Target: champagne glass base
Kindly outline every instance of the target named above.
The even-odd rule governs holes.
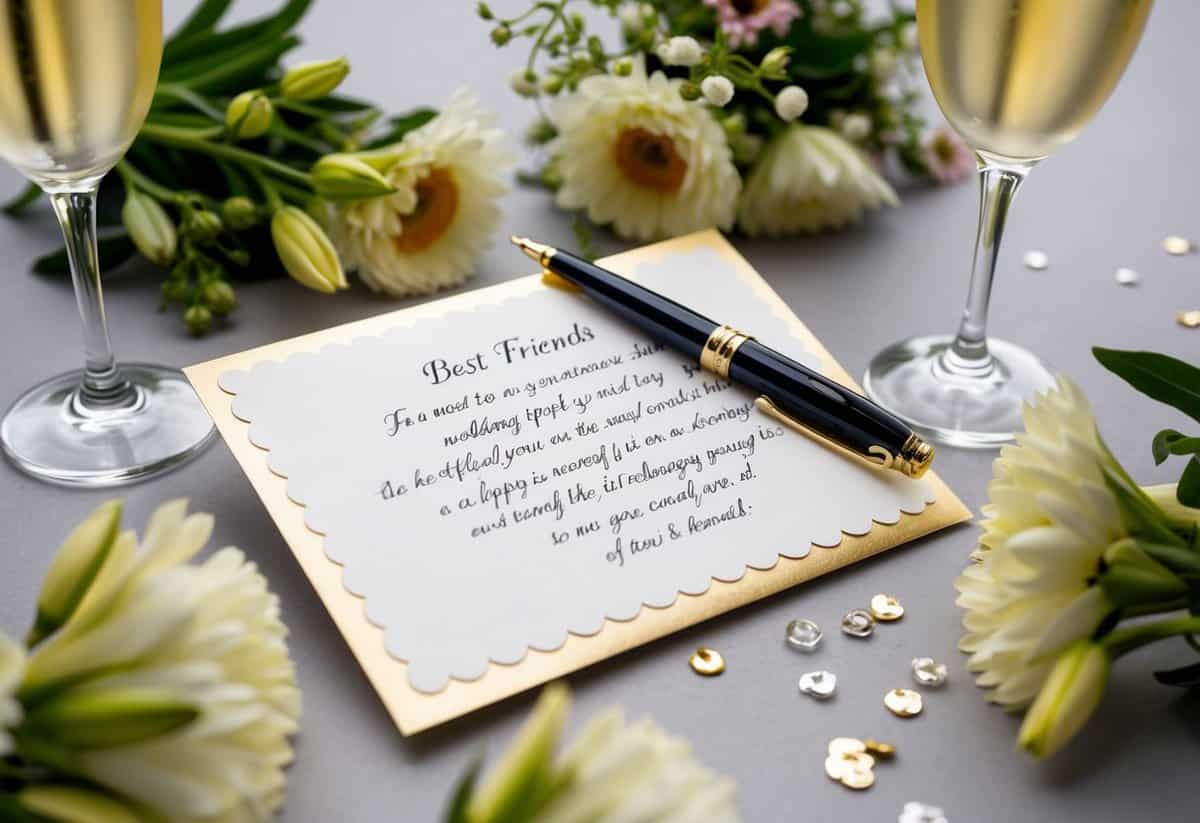
[[[928,439],[941,444],[970,449],[995,448],[1014,441],[1016,433],[1023,430],[1022,410],[1024,402],[1054,385],[1054,378],[1049,368],[1037,357],[1025,349],[1002,340],[988,339],[991,362],[979,369],[967,369],[955,363],[950,348],[954,340],[949,334],[913,338],[899,342],[882,351],[873,358],[862,382],[868,396],[901,418]]]
[[[0,443],[6,456],[23,472],[49,482],[80,487],[102,487],[138,481],[178,466],[210,444],[215,431],[211,419],[183,374],[175,369],[133,362],[119,367],[133,389],[126,401],[113,406],[84,408],[79,399],[82,371],[69,372],[50,379],[32,388],[17,400],[0,421]]]

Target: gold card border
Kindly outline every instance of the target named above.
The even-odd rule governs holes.
[[[748,569],[742,578],[733,582],[712,581],[710,590],[701,595],[680,594],[669,608],[643,607],[637,617],[626,621],[608,620],[595,636],[570,635],[562,647],[552,652],[531,651],[517,664],[491,664],[483,676],[473,681],[453,680],[437,694],[420,693],[408,684],[405,663],[386,652],[383,630],[367,620],[363,601],[343,587],[341,566],[326,557],[322,536],[304,525],[304,507],[287,497],[285,479],[268,469],[266,451],[252,444],[248,436],[249,424],[233,416],[230,396],[218,386],[219,376],[226,371],[247,369],[263,360],[281,360],[297,352],[314,351],[330,343],[343,343],[427,318],[465,311],[544,288],[537,274],[233,354],[183,369],[227,444],[403,735],[412,735],[649,642],[946,527],[970,519],[970,512],[935,473],[927,474],[937,500],[918,515],[901,514],[897,524],[877,524],[864,536],[845,535],[836,550],[813,546],[806,558],[781,558],[771,570]],[[782,317],[786,318],[792,331],[822,361],[831,377],[857,389],[857,384],[772,289],[718,231],[708,230],[619,254],[600,262],[618,272],[631,273],[640,262],[707,247],[733,262],[740,277]]]

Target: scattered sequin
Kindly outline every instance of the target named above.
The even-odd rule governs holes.
[[[1048,268],[1049,264],[1049,258],[1047,254],[1041,251],[1033,250],[1026,252],[1023,259],[1024,264],[1028,269],[1040,271]]]
[[[1140,275],[1137,271],[1130,268],[1123,267],[1116,270],[1115,277],[1117,283],[1124,286],[1130,286],[1138,284],[1140,280]]]
[[[800,692],[821,700],[831,698],[836,690],[837,680],[835,673],[823,670],[804,673],[799,679],[798,686]]]
[[[865,752],[865,744],[861,741],[851,738],[835,738],[830,741],[827,758],[825,762],[825,770],[828,777],[851,789],[862,790],[870,787],[874,782],[874,757]]]
[[[1200,309],[1196,310],[1191,310],[1179,311],[1176,316],[1176,319],[1179,324],[1187,328],[1200,328]]]
[[[725,671],[725,662],[722,655],[715,650],[707,647],[701,647],[692,654],[689,660],[689,664],[696,673],[705,676],[717,676]]]
[[[808,652],[815,651],[822,641],[823,634],[818,624],[811,620],[805,619],[796,619],[788,623],[786,631],[786,641],[791,647],[801,651]]]
[[[854,609],[847,613],[843,618],[841,622],[842,631],[851,636],[862,638],[868,637],[874,632],[875,621],[869,612],[863,609]]]
[[[858,739],[846,737],[838,737],[832,739],[828,745],[828,751],[830,755],[841,754],[849,752],[861,753],[866,751],[866,745],[864,741]]]
[[[940,808],[913,801],[906,803],[898,819],[898,823],[948,823],[943,810]]]
[[[878,621],[889,622],[896,621],[903,617],[905,611],[898,599],[893,596],[885,594],[877,594],[870,600],[870,612],[873,618]]]
[[[867,752],[878,758],[885,759],[890,759],[894,757],[896,753],[896,747],[891,744],[878,741],[871,738],[863,741]]]
[[[889,691],[885,694],[884,701],[885,706],[894,714],[900,717],[913,717],[921,713],[923,706],[923,701],[920,693],[909,689],[897,688]]]
[[[1190,254],[1194,249],[1192,242],[1187,238],[1175,235],[1171,235],[1164,238],[1162,245],[1165,252],[1171,255],[1180,256]]]
[[[942,685],[946,682],[948,674],[947,666],[943,663],[939,663],[928,657],[919,657],[912,660],[912,670],[914,678],[919,685],[937,687]]]

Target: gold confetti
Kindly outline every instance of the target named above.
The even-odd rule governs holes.
[[[1164,238],[1162,245],[1165,252],[1171,255],[1180,256],[1190,254],[1194,249],[1192,242],[1187,238],[1180,236],[1172,235]]]
[[[1192,310],[1179,311],[1176,316],[1176,319],[1179,324],[1187,328],[1200,328],[1200,309]]]
[[[898,599],[893,596],[885,594],[878,594],[871,598],[869,607],[871,615],[878,621],[889,622],[896,621],[903,617],[905,611]]]
[[[884,697],[884,704],[892,713],[900,717],[913,717],[921,713],[923,709],[923,701],[921,695],[916,691],[900,688],[896,688],[887,692]]]
[[[725,663],[722,655],[715,650],[707,647],[700,647],[690,657],[689,664],[695,673],[705,676],[717,676],[725,671]]]
[[[889,759],[895,756],[896,752],[896,747],[891,744],[878,741],[870,738],[863,742],[868,752],[878,758]]]

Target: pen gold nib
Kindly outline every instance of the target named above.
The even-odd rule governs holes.
[[[544,267],[549,258],[555,253],[555,249],[547,245],[532,240],[526,237],[521,237],[514,235],[510,237],[512,244],[519,248],[525,255],[534,260]]]

